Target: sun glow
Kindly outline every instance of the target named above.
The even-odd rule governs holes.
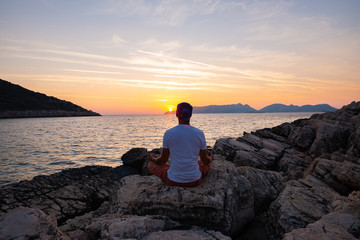
[[[168,112],[172,113],[174,111],[175,107],[171,105],[169,105],[167,106]]]

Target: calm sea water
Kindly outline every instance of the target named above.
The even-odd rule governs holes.
[[[87,165],[102,165],[115,167],[121,165],[121,156],[130,149],[136,147],[143,147],[150,150],[161,147],[163,134],[167,129],[177,125],[177,118],[173,115],[121,115],[119,116],[85,117],[56,118],[0,119],[0,185],[31,178],[37,175],[50,174],[68,168],[80,167]],[[216,140],[223,137],[237,137],[242,136],[244,131],[249,132],[267,127],[273,127],[285,122],[291,122],[297,119],[310,117],[314,113],[252,113],[250,114],[194,114],[191,121],[192,125],[203,130],[206,137],[208,146],[213,146]]]

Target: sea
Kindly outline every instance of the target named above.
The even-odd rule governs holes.
[[[0,119],[0,186],[24,180],[29,180],[38,175],[48,175],[69,168],[76,168],[91,165],[99,165],[115,167],[122,165],[121,156],[131,149],[137,147],[145,148],[149,150],[162,147],[162,139],[164,132],[178,124],[176,116],[172,114],[161,114],[159,115],[125,115],[90,117],[32,118]],[[313,113],[230,113],[226,114],[192,114],[191,125],[204,131],[208,146],[213,147],[217,139],[227,137],[236,138],[242,136],[244,132],[249,132],[264,128],[273,127],[286,122],[291,122],[297,119],[310,117]]]

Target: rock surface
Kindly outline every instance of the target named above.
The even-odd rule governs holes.
[[[219,160],[214,160],[210,171],[201,184],[197,188],[174,187],[167,186],[162,183],[160,179],[154,176],[140,176],[134,175],[123,178],[117,192],[110,201],[110,212],[117,213],[143,215],[151,214],[167,216],[186,225],[195,225],[219,231],[227,235],[232,235],[240,232],[245,225],[254,217],[254,203],[252,187],[247,179],[239,174],[233,163]]]
[[[61,240],[59,239],[66,240],[70,238],[61,235],[63,234],[58,229],[56,223],[56,219],[48,216],[43,212],[41,210],[29,208],[19,207],[0,217],[0,239],[38,239]]]
[[[228,239],[250,239],[255,240],[266,239],[273,240],[284,239],[289,240],[316,239],[360,239],[360,102],[354,102],[335,112],[314,115],[308,119],[301,119],[272,128],[261,129],[237,138],[224,138],[217,140],[214,147],[215,157],[212,168],[200,186],[194,188],[172,187],[165,186],[157,177],[150,176],[146,168],[148,150],[141,148],[133,149],[123,156],[124,165],[116,168],[93,166],[67,170],[48,176],[39,176],[30,181],[26,181],[1,187],[0,202],[0,239],[15,238],[12,236],[31,236],[36,239],[43,235],[48,239]],[[26,226],[23,230],[15,227],[17,223]],[[160,154],[160,149],[154,149],[151,153]],[[41,230],[35,226],[44,226]]]

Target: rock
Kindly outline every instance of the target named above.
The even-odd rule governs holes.
[[[271,203],[269,210],[269,219],[270,227],[274,239],[279,239],[286,233],[298,228],[304,228],[310,223],[312,223],[318,220],[324,215],[330,213],[333,209],[333,202],[341,198],[339,194],[328,187],[324,184],[311,182],[312,181],[302,180],[297,181],[293,180],[286,183],[286,186],[277,199]]]
[[[266,212],[265,212],[255,216],[255,217],[245,228],[239,235],[233,238],[235,240],[262,240],[269,239],[269,234],[267,228],[268,217]]]
[[[136,169],[141,172],[144,161],[148,160],[147,159],[148,154],[147,149],[143,148],[133,148],[127,152],[121,157],[122,161],[125,166],[130,166]]]
[[[350,145],[348,149],[348,153],[355,156],[359,159],[360,157],[360,127],[357,127],[356,131],[352,133],[349,139],[349,145]],[[360,164],[360,161],[357,163]],[[356,125],[358,125],[357,123]],[[359,117],[360,119],[360,116]]]
[[[285,174],[288,178],[288,180],[296,180],[304,177],[304,173],[307,167],[311,164],[312,160],[312,158],[304,153],[293,149],[286,149],[283,155],[278,162],[276,169],[281,172],[284,172]]]
[[[47,176],[38,176],[30,181],[23,181],[18,183],[6,185],[1,187],[0,204],[0,216],[14,208],[22,206],[26,206],[39,209],[43,211],[47,214],[56,216],[59,225],[65,224],[64,222],[77,216],[80,216],[98,209],[104,201],[108,201],[111,194],[119,182],[118,180],[125,175],[135,173],[129,170],[130,167],[123,167],[115,168],[100,166],[88,166],[81,168],[64,170],[64,171]]]
[[[214,153],[216,154],[220,154],[226,158],[226,160],[230,161],[232,162],[236,153],[236,151],[241,149],[235,144],[237,143],[235,139],[229,138],[222,138],[217,140],[216,141],[213,150]]]
[[[258,169],[249,167],[239,167],[239,173],[247,178],[252,186],[254,194],[254,205],[255,213],[260,213],[267,209],[271,202],[275,200],[278,196],[283,187],[284,183],[282,182],[283,178],[281,174],[277,172]]]
[[[314,162],[311,174],[317,178],[321,179],[324,182],[333,188],[338,192],[343,195],[347,195],[351,192],[355,190],[360,190],[360,165],[355,163],[346,161],[340,162],[322,158],[317,158]]]
[[[161,231],[152,233],[145,237],[144,240],[186,240],[190,239],[207,240],[231,240],[231,238],[224,235],[220,232],[216,232],[212,230],[208,230],[199,228],[192,228],[194,229],[186,230],[177,230]]]
[[[233,161],[237,166],[248,166],[256,168],[265,169],[271,169],[275,162],[277,155],[274,153],[270,151],[254,152],[256,151],[249,151],[238,150],[235,154]]]
[[[176,187],[165,186],[157,176],[129,176],[122,179],[121,184],[117,192],[112,198],[110,202],[110,213],[118,213],[142,215],[164,215],[185,225],[196,225],[221,232],[226,235],[232,235],[237,233],[254,217],[254,203],[252,187],[246,178],[239,174],[234,164],[227,161],[219,160],[220,156],[218,154],[212,164],[212,168],[199,186],[194,188]]]
[[[353,198],[342,200],[338,200],[333,204],[335,208],[333,212],[323,216],[322,218],[314,223],[308,225],[304,228],[297,229],[285,234],[284,240],[298,240],[307,239],[311,240],[326,239],[352,239],[359,239],[360,235],[360,200],[359,196],[355,197],[355,193]]]
[[[354,237],[341,227],[337,225],[333,224],[325,223],[318,221],[316,223],[310,224],[305,228],[297,229],[292,231],[292,232],[285,234],[284,238],[282,239],[287,240],[317,240],[321,239],[332,240],[354,240],[358,239]]]
[[[271,169],[282,154],[285,149],[290,146],[286,144],[273,139],[264,139],[255,135],[251,134],[245,134],[244,137],[240,137],[235,140],[232,138],[225,138],[217,140],[214,147],[214,152],[221,155],[225,156],[226,160],[230,161],[234,163],[238,166],[248,166],[263,169]]]
[[[342,148],[346,148],[350,134],[351,130],[351,125],[347,124],[334,124],[327,122],[322,121],[317,123],[318,127],[317,128],[316,137],[313,143],[310,148],[310,153],[316,156],[320,156],[324,153],[331,153],[337,150]]]
[[[57,227],[56,223],[56,219],[48,216],[43,212],[41,210],[29,208],[20,207],[15,209],[0,217],[0,239],[38,239],[61,240],[65,240],[70,239],[62,234],[62,233]]]
[[[99,208],[94,211],[91,211],[86,213],[67,220],[60,226],[59,227],[60,230],[64,232],[70,232],[78,230],[84,230],[86,226],[90,224],[94,218],[97,218],[107,213],[107,212],[109,208],[109,202],[105,201]]]
[[[153,232],[161,231],[178,228],[180,224],[164,216],[138,216],[132,215],[112,214],[108,214],[94,220],[90,225],[86,227],[85,231],[88,239],[109,239],[116,238],[125,239],[129,238],[142,239],[146,236]]]
[[[313,143],[315,139],[316,135],[316,127],[307,125],[305,125],[305,126],[301,128],[298,134],[296,134],[292,140],[293,145],[300,148],[300,149],[305,150],[309,149]]]

